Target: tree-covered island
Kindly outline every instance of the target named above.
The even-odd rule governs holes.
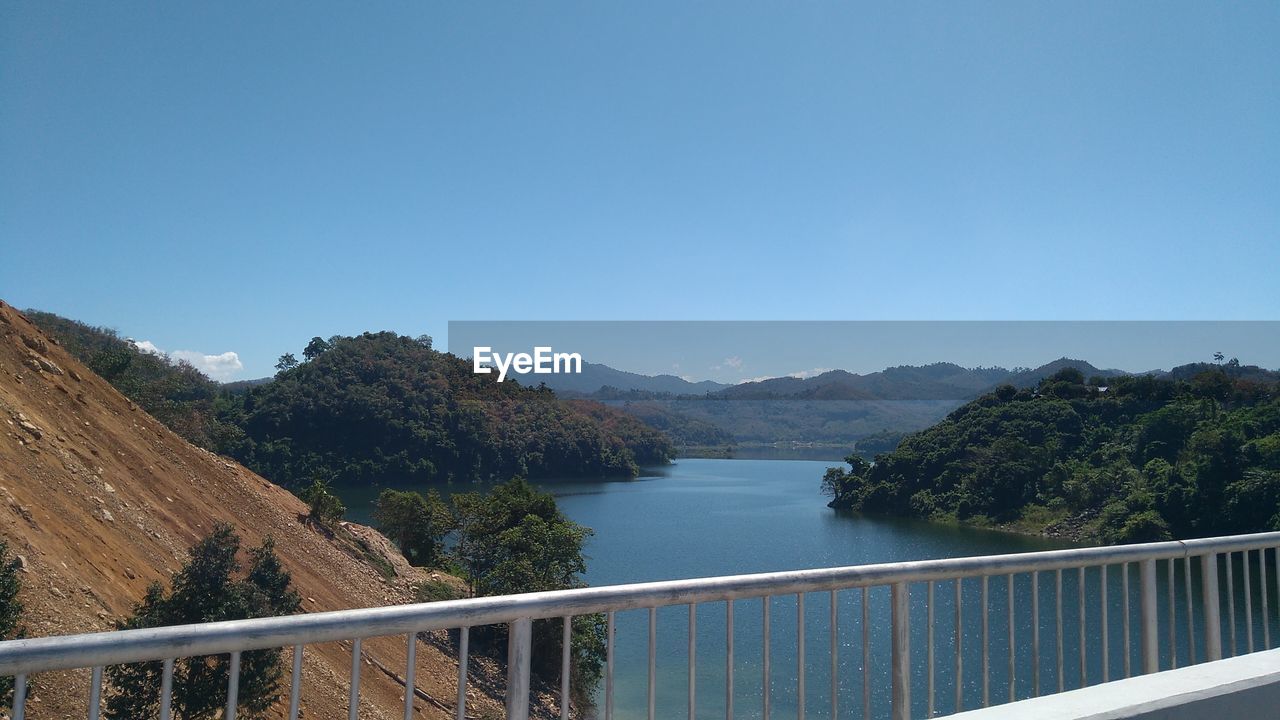
[[[1232,363],[1186,365],[1161,378],[1148,375],[1088,379],[1069,367],[1025,390],[1005,385],[961,407],[935,426],[905,437],[894,451],[877,455],[872,463],[851,455],[848,468],[829,468],[821,483],[834,508],[993,526],[1109,543],[1134,542],[1280,529],[1280,395],[1276,373]]]

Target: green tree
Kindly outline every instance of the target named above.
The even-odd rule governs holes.
[[[453,526],[453,516],[437,490],[431,489],[426,495],[416,492],[384,489],[376,500],[373,515],[378,529],[394,541],[411,564],[422,567],[436,566],[440,562],[445,537]]]
[[[521,477],[493,488],[489,494],[467,493],[454,496],[458,535],[454,555],[466,573],[476,595],[491,595],[559,589],[581,585],[579,575],[586,570],[581,548],[592,531],[571,521],[560,512],[552,495],[537,490]]]
[[[846,505],[853,494],[859,490],[872,465],[859,455],[851,454],[844,459],[850,467],[848,471],[838,467],[829,467],[824,474],[821,484],[821,493],[832,498],[831,505],[836,506]]]
[[[21,635],[19,624],[23,608],[18,598],[21,584],[18,573],[19,567],[16,559],[10,556],[7,544],[0,539],[0,640],[9,640]],[[2,677],[0,681],[0,706],[4,706],[9,702],[13,687],[13,677]]]
[[[171,578],[171,589],[167,594],[159,583],[152,584],[131,618],[119,625],[122,630],[285,615],[298,611],[300,596],[290,588],[290,575],[279,562],[271,538],[249,553],[251,564],[243,579],[234,579],[241,569],[236,557],[242,542],[230,525],[221,524],[192,548],[190,561]],[[217,717],[224,705],[229,674],[229,657],[220,655],[177,659],[173,672],[172,715],[179,720],[194,720]],[[108,667],[107,673],[112,689],[107,701],[106,718],[122,720],[154,716],[158,713],[163,666],[159,661]],[[284,665],[281,650],[245,651],[241,657],[238,712],[242,718],[261,718],[279,698]]]
[[[292,353],[285,353],[279,357],[278,361],[275,367],[278,371],[283,372],[296,368],[300,363]]]
[[[312,482],[300,495],[301,499],[309,505],[309,520],[323,524],[334,522],[341,519],[346,511],[346,507],[338,496],[333,493],[328,482],[323,477],[315,477]]]
[[[636,475],[639,462],[664,462],[671,448],[660,433],[608,406],[586,407],[516,383],[497,383],[489,376],[475,374],[467,360],[431,349],[425,341],[389,333],[367,333],[357,337],[329,338],[326,351],[265,383],[248,388],[219,408],[218,419],[241,427],[244,432],[224,449],[255,471],[286,487],[303,487],[318,473],[333,482],[379,484],[487,480],[504,480],[516,475],[551,477]]]
[[[520,477],[494,488],[489,494],[470,493],[453,496],[458,526],[453,554],[476,595],[496,595],[584,587],[581,575],[586,569],[583,546],[592,531],[567,519],[559,510],[552,494],[538,491]],[[605,644],[604,617],[595,615],[574,618],[573,644],[570,650],[572,679],[579,703],[589,703],[591,692],[602,673]],[[532,669],[538,677],[552,683],[559,677],[562,621],[557,619],[534,623]],[[473,630],[473,643],[491,653],[501,653],[505,647],[506,626],[492,626]]]
[[[1109,376],[1090,388],[1079,384],[1080,374],[1069,367],[1042,381],[1034,391],[998,389],[955,410],[937,425],[904,438],[892,452],[878,455],[873,466],[848,471],[832,467],[822,479],[822,491],[833,496],[832,507],[984,522],[1016,522],[1042,528],[1070,520],[1082,537],[1112,543],[1264,531],[1280,525],[1280,373],[1251,366],[1236,368],[1196,364],[1175,368],[1167,377]]]
[[[312,338],[303,351],[304,358],[309,361],[317,357],[330,348],[329,342],[318,336]]]

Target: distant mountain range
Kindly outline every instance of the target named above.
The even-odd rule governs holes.
[[[580,374],[552,374],[538,377],[538,381],[560,394],[584,395],[594,393],[606,387],[622,390],[677,395],[701,395],[722,390],[732,386],[712,381],[691,382],[677,376],[666,374],[651,376],[616,369],[603,364],[584,362]]]
[[[785,376],[731,385],[709,381],[691,382],[672,375],[649,376],[618,370],[602,364],[585,363],[581,374],[548,375],[545,384],[559,393],[607,400],[648,399],[655,395],[695,395],[730,400],[946,400],[969,399],[1001,384],[1029,387],[1066,367],[1078,368],[1085,377],[1127,375],[1125,371],[1112,369],[1102,370],[1083,360],[1062,358],[1033,369],[965,368],[953,363],[942,362],[921,366],[899,366],[863,375],[841,370],[833,370],[808,378]]]
[[[1013,373],[1001,368],[967,369],[951,363],[936,363],[924,366],[901,366],[863,375],[840,370],[834,370],[809,378],[784,377],[739,384],[718,393],[728,399],[892,400],[948,400],[971,396],[1008,379]]]
[[[1128,375],[1122,370],[1100,369],[1081,359],[1061,358],[1036,368],[966,368],[946,361],[922,366],[898,366],[864,375],[836,369],[810,378],[780,377],[728,386],[710,382],[694,383],[669,375],[654,377],[621,371],[602,365],[589,365],[581,375],[548,376],[548,386],[565,395],[594,399],[635,414],[653,425],[656,417],[677,444],[703,444],[695,439],[730,438],[738,444],[803,443],[838,444],[852,448],[859,442],[890,450],[902,435],[929,427],[958,407],[1004,383],[1027,388],[1067,367],[1079,370],[1084,377]],[[672,426],[685,431],[673,434]]]
[[[275,378],[271,376],[259,378],[233,381],[220,383],[223,389],[234,394],[242,394],[254,387],[272,382]]]

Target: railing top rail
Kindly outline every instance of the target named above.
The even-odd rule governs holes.
[[[510,622],[522,618],[536,619],[777,595],[1052,570],[1280,547],[1280,532],[1142,544],[928,560],[641,583],[305,614],[281,617],[29,639],[0,642],[0,676],[234,652]]]

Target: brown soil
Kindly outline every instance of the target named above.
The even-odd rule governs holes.
[[[369,528],[346,524],[346,532],[326,533],[302,521],[307,508],[294,495],[229,460],[191,445],[159,423],[74,359],[12,307],[0,301],[0,534],[21,561],[26,630],[32,637],[108,630],[130,613],[150,582],[165,582],[185,562],[187,549],[218,522],[231,522],[250,548],[271,534],[308,612],[411,603],[415,584],[425,578],[424,571],[410,567],[386,539]],[[309,646],[304,661],[303,707],[306,718],[346,718],[351,661],[350,643]],[[402,719],[405,637],[365,640],[360,718]],[[453,718],[457,663],[443,636],[418,642],[416,718]],[[34,720],[86,716],[88,670],[35,675],[27,715]],[[468,717],[501,717],[502,672],[492,662],[473,662]],[[384,561],[375,563],[358,547],[362,544]],[[385,578],[377,565],[395,570]]]

